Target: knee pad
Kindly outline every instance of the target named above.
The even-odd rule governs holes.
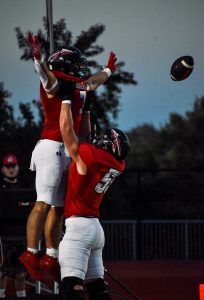
[[[86,283],[85,285],[88,291],[89,297],[90,300],[111,300],[111,298],[109,294],[108,293],[104,280],[102,278],[98,278],[92,282]]]
[[[62,286],[63,300],[84,300],[83,282],[83,280],[77,277],[64,277],[62,281]]]

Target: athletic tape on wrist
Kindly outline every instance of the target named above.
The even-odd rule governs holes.
[[[62,103],[67,104],[71,104],[71,100],[63,100]]]
[[[110,69],[109,68],[105,68],[102,72],[105,72],[108,76],[109,77],[110,77],[112,73]]]

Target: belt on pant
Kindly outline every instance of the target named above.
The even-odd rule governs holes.
[[[98,218],[96,216],[88,215],[73,215],[69,217],[72,218],[79,217],[88,218]]]

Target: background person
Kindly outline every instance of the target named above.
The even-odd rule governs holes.
[[[16,296],[19,298],[26,298],[26,284],[25,279],[26,273],[23,269],[23,267],[20,263],[18,259],[24,248],[24,242],[20,241],[9,241],[5,238],[1,238],[2,248],[2,253],[3,260],[2,265],[0,269],[0,299],[5,299],[7,295],[6,291],[8,287],[9,279],[14,278],[15,289],[16,291]],[[3,157],[2,166],[2,174],[1,189],[5,190],[6,189],[16,189],[21,187],[21,183],[19,177],[20,168],[16,156],[12,154],[9,154]],[[12,267],[18,268],[23,270],[12,270]]]
[[[2,180],[1,184],[2,188],[16,188],[20,187],[19,178],[19,172],[20,170],[18,162],[16,156],[12,154],[9,154],[3,157],[2,166]]]

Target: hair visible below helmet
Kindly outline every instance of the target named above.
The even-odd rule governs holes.
[[[129,139],[128,138],[126,134],[120,130],[115,128],[107,128],[97,133],[95,130],[90,133],[87,138],[88,142],[89,143],[101,148],[102,148],[108,151],[119,161],[124,160],[128,153],[130,149]]]
[[[75,47],[71,46],[68,47],[64,46],[66,47],[61,47],[53,51],[53,52],[48,59],[48,66],[51,71],[60,71],[68,75],[77,77],[82,78],[88,78],[90,74],[90,70],[87,66],[87,60],[83,57],[81,55],[81,51]]]

